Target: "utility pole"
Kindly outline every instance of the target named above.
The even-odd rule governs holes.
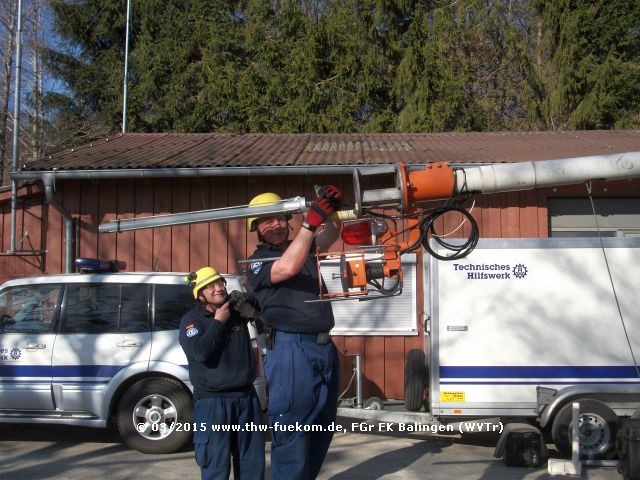
[[[16,36],[16,56],[14,106],[14,120],[13,143],[13,157],[12,172],[18,172],[19,168],[19,143],[20,121],[20,98],[21,94],[20,90],[21,78],[21,59],[22,55],[21,48],[22,18],[22,0],[18,0],[18,4]],[[17,190],[17,181],[12,178],[11,209],[10,253],[14,254],[16,250]]]

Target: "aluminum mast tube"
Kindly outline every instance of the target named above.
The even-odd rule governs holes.
[[[456,170],[455,193],[472,192],[491,193],[524,190],[546,187],[580,183],[590,180],[607,180],[626,179],[640,177],[640,152],[628,152],[619,154],[536,161],[467,167]]]
[[[305,197],[296,197],[285,200],[281,203],[259,207],[250,207],[245,205],[236,207],[229,207],[191,212],[155,216],[142,218],[120,219],[112,222],[99,225],[99,233],[109,233],[150,228],[199,223],[232,219],[237,219],[271,214],[298,213],[306,209]]]

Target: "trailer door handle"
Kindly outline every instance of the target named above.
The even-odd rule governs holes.
[[[447,331],[468,331],[468,325],[448,325],[447,327]]]
[[[134,340],[125,340],[117,344],[118,347],[127,348],[139,347],[143,346],[143,342]]]

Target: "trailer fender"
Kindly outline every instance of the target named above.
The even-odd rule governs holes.
[[[513,466],[538,467],[549,456],[546,447],[541,431],[536,427],[532,425],[523,423],[513,423],[506,425],[496,445],[494,452],[494,458],[500,458],[504,457],[505,464],[509,466]]]
[[[607,385],[589,384],[587,385],[573,385],[560,389],[544,407],[539,419],[539,423],[542,428],[547,426],[562,406],[571,400],[580,397],[588,397],[606,402],[609,399],[619,402],[624,402],[626,397],[630,397],[640,394],[640,384],[619,384]],[[630,403],[633,398],[628,398]],[[635,402],[638,401],[636,396]]]

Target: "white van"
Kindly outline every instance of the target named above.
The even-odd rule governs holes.
[[[7,282],[0,287],[0,422],[25,423],[56,423],[87,426],[106,427],[111,419],[115,421],[124,442],[132,448],[145,453],[167,453],[179,449],[191,436],[192,386],[189,380],[187,360],[178,341],[178,328],[181,317],[193,306],[193,294],[184,282],[184,273],[150,273],[93,272],[21,278]],[[266,407],[266,383],[262,374],[261,351],[254,326],[250,322],[249,327],[256,352],[258,370],[255,385],[262,404]],[[243,290],[238,277],[226,276],[228,290]]]

